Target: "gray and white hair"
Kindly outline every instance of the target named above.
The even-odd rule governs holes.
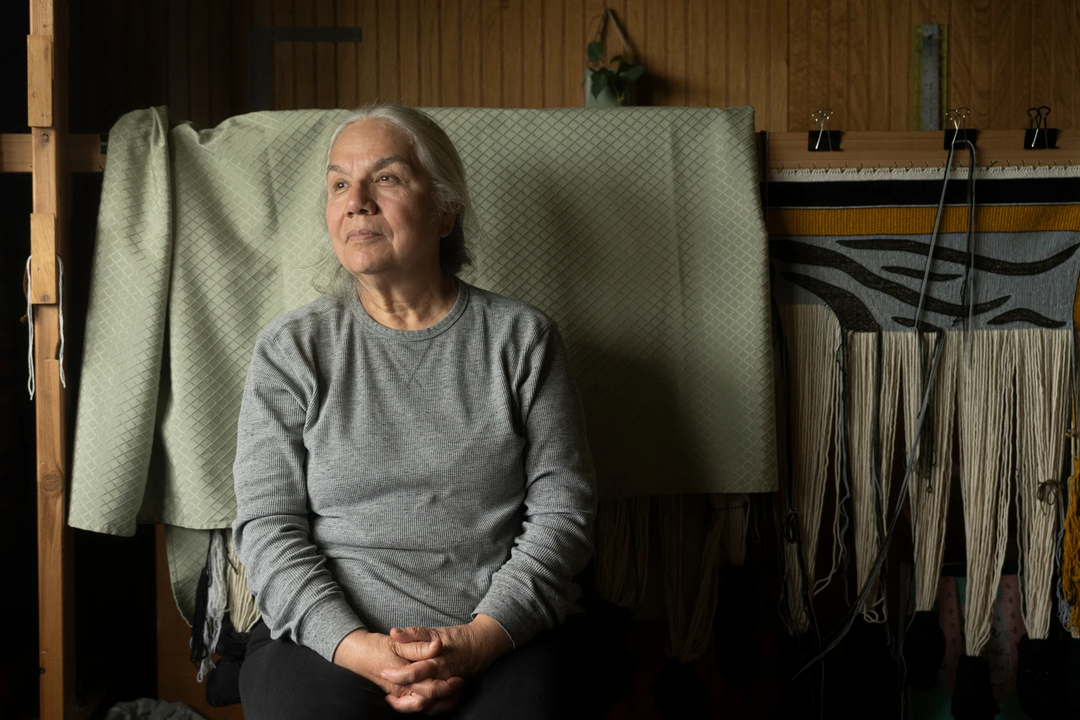
[[[368,120],[379,120],[392,124],[406,134],[420,163],[433,180],[438,214],[456,209],[457,216],[450,234],[441,240],[439,251],[440,268],[443,274],[450,277],[456,276],[462,268],[472,264],[466,245],[466,238],[475,236],[479,229],[467,183],[464,166],[452,142],[443,129],[428,115],[417,109],[397,104],[371,104],[360,107],[349,113],[334,130],[327,145],[324,180],[329,169],[332,148],[343,131],[357,122]]]

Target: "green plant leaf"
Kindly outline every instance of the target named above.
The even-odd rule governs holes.
[[[625,60],[624,56],[620,55],[615,55],[617,56],[612,57],[609,63],[613,65],[617,64],[621,65]]]
[[[642,66],[638,65],[630,68],[625,74],[628,81],[632,82],[636,81],[641,78],[644,73],[644,69]]]
[[[608,86],[609,80],[608,72],[604,70],[597,70],[592,74],[591,89],[594,98],[598,98],[602,91]]]
[[[590,42],[587,49],[589,62],[594,63],[602,62],[605,49],[604,44],[600,42]]]

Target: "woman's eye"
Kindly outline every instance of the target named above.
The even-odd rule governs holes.
[[[378,177],[378,181],[382,182],[383,181],[392,181],[396,179],[393,175],[383,174]]]
[[[333,183],[333,187],[336,191],[337,190],[341,189],[346,184],[342,181],[337,181]]]

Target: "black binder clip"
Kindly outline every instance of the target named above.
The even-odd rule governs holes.
[[[953,128],[945,130],[944,136],[943,149],[948,150],[955,144],[962,145],[967,142],[975,144],[978,130],[966,128],[967,119],[971,113],[968,107],[962,107],[948,110],[946,114],[946,121],[952,123]]]
[[[825,108],[813,113],[811,117],[817,124],[817,131],[811,130],[808,134],[808,151],[816,152],[840,150],[841,131],[834,131],[829,129],[829,121],[833,113],[832,108]]]
[[[1051,110],[1048,106],[1040,106],[1027,109],[1030,127],[1025,132],[1024,148],[1029,150],[1038,149],[1051,149],[1056,148],[1057,128],[1047,128],[1047,120]]]

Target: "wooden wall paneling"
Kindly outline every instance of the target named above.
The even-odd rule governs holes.
[[[1069,23],[1070,17],[1078,3],[1073,0],[1056,0],[1053,4],[1054,20],[1054,89],[1050,119],[1053,127],[1077,127],[1075,104],[1076,104],[1078,68],[1074,61],[1077,42],[1077,31],[1080,26]]]
[[[849,43],[848,20],[848,0],[829,0],[827,45],[828,49],[828,106],[834,110],[831,127],[845,131],[851,127],[852,121],[848,100],[849,82]]]
[[[1032,105],[1033,88],[1032,81],[1033,58],[1032,37],[1032,0],[1013,0],[1009,7],[1013,17],[1010,22],[1012,31],[1012,75],[1007,114],[1004,123],[994,127],[1006,130],[1027,127],[1027,108]]]
[[[189,51],[190,64],[189,68],[190,80],[191,113],[189,117],[196,128],[203,129],[212,126],[211,87],[213,80],[210,70],[209,54],[210,50],[210,17],[209,0],[190,0]]]
[[[524,106],[524,75],[522,41],[523,0],[501,0],[502,16],[502,89],[503,107],[519,108]]]
[[[645,3],[645,21],[642,31],[642,49],[650,77],[647,87],[648,92],[642,100],[655,105],[666,105],[670,79],[667,74],[665,9],[661,3],[654,0]]]
[[[809,23],[810,0],[788,0],[788,51],[789,55],[788,96],[788,117],[786,130],[794,132],[810,127],[810,115],[811,111],[809,87],[810,79],[810,56]]]
[[[421,0],[420,7],[420,106],[434,107],[440,105],[440,38],[439,34],[440,14],[439,0]]]
[[[359,47],[358,88],[358,104],[361,105],[387,99],[380,96],[379,77],[379,59],[382,40],[378,23],[378,6],[376,0],[357,0],[359,17],[363,39]]]
[[[316,102],[316,90],[315,43],[310,41],[298,41],[293,44],[293,53],[295,92],[295,108],[304,109],[317,107]],[[315,26],[314,17],[314,5],[313,0],[294,0],[294,27],[311,27]]]
[[[399,55],[400,48],[398,18],[398,0],[378,0],[377,17],[378,59],[378,85],[380,98],[383,102],[396,103],[401,101],[400,82]]]
[[[1033,73],[1032,83],[1031,106],[1053,105],[1054,54],[1053,49],[1055,33],[1053,27],[1054,19],[1053,6],[1049,0],[1039,1],[1030,23],[1031,69]]]
[[[1010,6],[1015,0],[992,0],[992,34],[994,41],[990,69],[991,76],[990,89],[990,115],[988,127],[997,128],[1010,127],[1009,121],[1013,74],[1013,66],[1011,22]]]
[[[442,0],[440,22],[441,48],[440,64],[441,72],[441,105],[449,107],[461,106],[461,53],[462,45],[460,33],[461,23],[461,0]],[[534,64],[540,62],[539,53],[531,55]]]
[[[910,71],[910,63],[912,35],[911,0],[891,0],[890,9],[889,43],[890,47],[890,68],[887,80],[889,101],[889,125],[886,129],[893,131],[904,131],[910,129],[909,117],[911,84]]]
[[[543,107],[565,107],[564,94],[564,57],[563,38],[564,4],[563,0],[546,0],[543,4],[543,50],[541,58],[544,67],[543,90]],[[466,4],[473,5],[475,1],[466,0]],[[575,4],[574,0],[569,0],[570,3]]]
[[[330,109],[338,106],[337,95],[336,43],[331,41],[320,41],[315,44],[315,103],[317,108]],[[325,28],[332,28],[335,24],[335,0],[315,0],[315,10],[314,21],[316,27]]]
[[[769,69],[769,93],[768,108],[769,123],[764,129],[772,131],[786,131],[788,120],[787,94],[788,90],[788,45],[789,41],[788,28],[788,0],[770,0],[769,13],[769,42],[770,46]]]
[[[583,12],[583,31],[586,37],[585,44],[579,57],[584,57],[583,64],[588,62],[587,45],[595,40],[607,3],[603,0],[577,0]],[[607,59],[621,52],[621,46],[613,29],[607,28],[605,35],[601,40],[605,44],[604,58]],[[649,97],[647,93],[642,97],[642,90],[651,89],[652,79],[647,78],[643,83],[638,86],[639,102],[643,102],[643,97]],[[646,74],[660,72],[655,68],[646,67]],[[644,52],[644,45],[639,42],[638,47]],[[624,28],[628,34],[632,32],[625,24]],[[587,90],[583,87],[583,93]]]
[[[868,88],[867,95],[868,110],[867,115],[868,129],[884,131],[890,129],[889,112],[890,108],[889,91],[890,68],[889,63],[889,7],[887,3],[871,2],[867,5],[868,19],[868,52],[866,78]]]
[[[645,0],[625,0],[625,17],[620,18],[624,23],[624,28],[635,52],[635,61],[643,66],[645,73],[644,78],[638,86],[639,103],[648,96],[653,80],[650,76],[656,71],[647,64],[644,53],[645,26],[646,22]],[[587,40],[591,40],[595,29],[594,20],[591,16],[585,15],[585,30]],[[714,37],[711,41],[719,44],[720,40]],[[715,0],[715,4],[720,4],[725,0]],[[581,51],[584,57],[585,47]]]
[[[809,0],[808,29],[809,60],[808,64],[809,84],[809,111],[804,121],[809,129],[814,124],[810,116],[815,112],[830,105],[829,82],[829,59],[830,55],[829,38],[829,0]],[[831,128],[843,129],[844,119],[834,116]]]
[[[248,68],[247,57],[249,28],[254,24],[252,0],[237,0],[229,5],[230,10],[229,31],[229,45],[230,49],[229,64],[231,90],[228,115],[232,116],[246,113],[248,109],[248,84],[247,80]]]
[[[748,2],[746,20],[747,26],[745,34],[747,38],[747,103],[755,108],[755,121],[757,130],[765,130],[769,124],[768,101],[770,45],[769,40],[768,6],[767,2]]]
[[[687,0],[668,0],[668,11],[666,15],[667,61],[666,65],[670,83],[668,105],[686,106],[688,102],[688,59]]]
[[[850,121],[847,125],[848,129],[861,131],[869,129],[869,24],[867,0],[849,0],[849,13],[848,32],[849,36],[848,69],[848,110]]]
[[[482,105],[482,65],[483,39],[480,10],[480,0],[466,0],[461,6],[461,48],[462,104],[466,107],[478,107]]]
[[[747,0],[728,0],[727,34],[728,42],[727,87],[727,106],[740,106],[748,104],[747,51]]]
[[[361,28],[362,38],[361,43],[345,42],[337,43],[335,72],[337,103],[339,107],[351,109],[359,106],[358,85],[358,69],[360,45],[372,42],[370,28]],[[335,8],[335,19],[334,24],[338,27],[358,27],[355,0],[337,0]]]
[[[211,84],[210,91],[209,126],[215,126],[231,115],[233,107],[232,99],[234,95],[232,84],[233,73],[231,67],[232,56],[231,49],[231,28],[230,7],[224,3],[212,2],[209,7],[209,63],[211,71],[208,78]]]
[[[400,49],[399,54],[400,91],[401,103],[416,107],[421,104],[421,60],[421,55],[429,50],[420,44],[420,9],[419,0],[400,0],[398,4],[399,18],[399,29],[398,33]]]
[[[709,105],[709,73],[707,51],[709,41],[708,30],[708,19],[709,5],[706,0],[689,0],[687,12],[687,105],[700,107]]]
[[[188,8],[187,0],[174,0],[168,4],[169,31],[168,48],[168,86],[167,103],[174,116],[184,118],[190,117],[190,106],[188,90],[189,85]],[[107,46],[120,45],[120,43],[108,43]]]
[[[991,58],[995,52],[991,42],[991,0],[972,0],[971,14],[972,20],[972,66],[971,115],[968,122],[975,128],[990,128],[990,118]]]
[[[295,91],[294,70],[294,42],[273,42],[272,54],[273,64],[274,90],[272,100],[272,108],[279,110],[293,109],[297,108]],[[294,26],[293,0],[274,0],[271,24],[275,27],[290,27]]]
[[[545,1],[541,0],[527,0],[522,7],[521,60],[523,67],[523,106],[529,108],[542,108],[544,101],[544,83],[543,46],[545,38],[543,23]],[[555,2],[559,0],[547,0],[547,2]]]
[[[481,11],[481,21],[483,40],[481,59],[482,73],[481,104],[486,107],[502,107],[502,13],[500,0],[483,0]]]
[[[568,107],[584,106],[584,95],[583,74],[587,59],[587,49],[585,4],[579,0],[567,0],[565,4],[563,23],[563,47],[565,52],[563,67],[563,102]],[[620,17],[620,21],[626,23],[626,17]]]
[[[950,21],[948,39],[948,87],[946,104],[948,108],[967,107],[972,109],[972,99],[971,95],[972,77],[971,41],[972,31],[971,0],[950,0]]]

